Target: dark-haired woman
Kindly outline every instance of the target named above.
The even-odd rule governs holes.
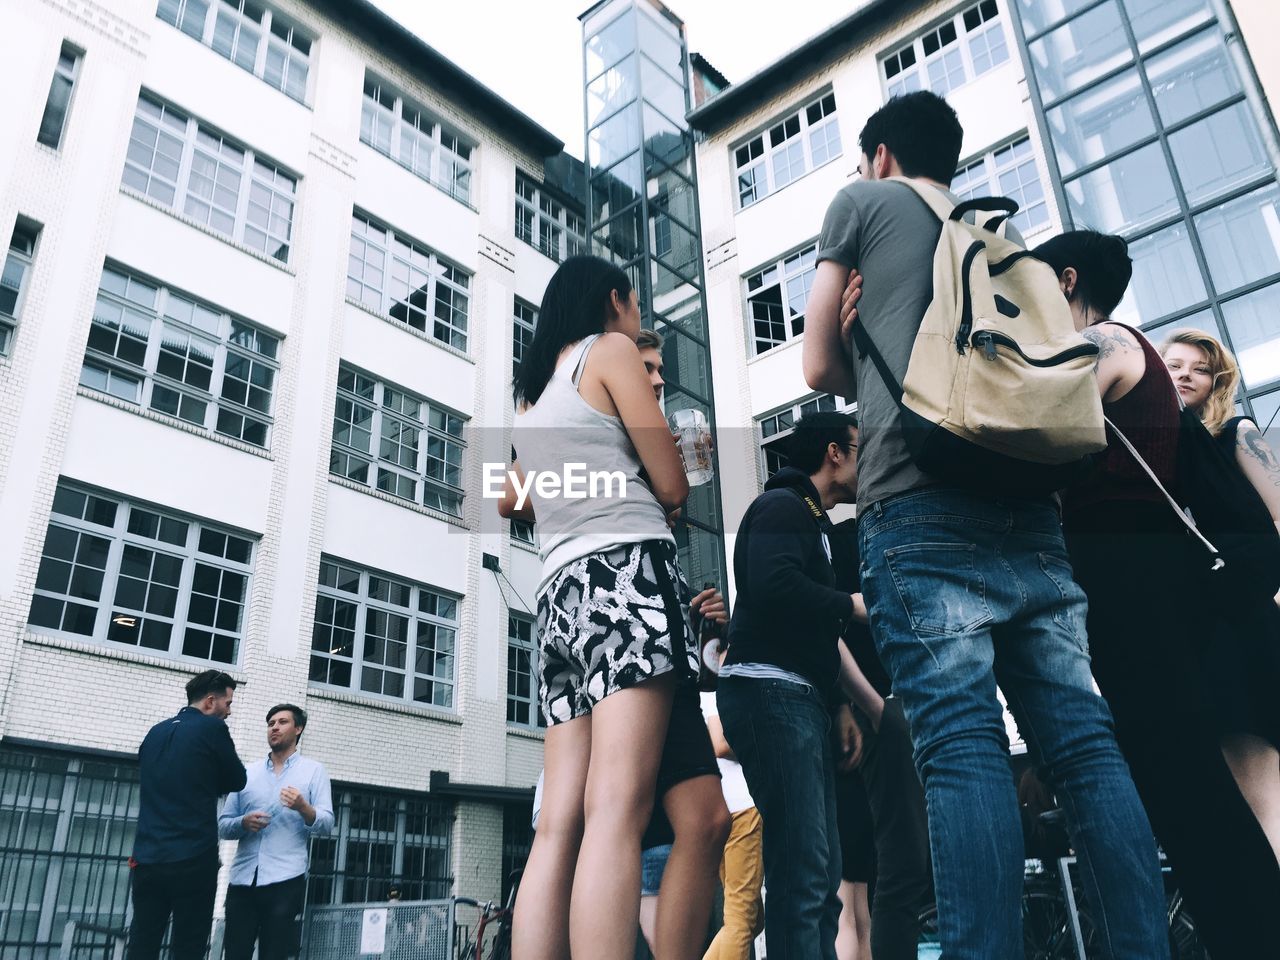
[[[1063,519],[1075,576],[1089,598],[1087,625],[1093,673],[1113,712],[1118,739],[1156,833],[1165,850],[1206,945],[1214,958],[1250,958],[1274,953],[1274,912],[1280,901],[1280,868],[1261,828],[1235,784],[1217,743],[1193,645],[1208,634],[1215,614],[1197,586],[1198,563],[1182,525],[1160,492],[1111,432],[1098,470],[1066,493]],[[1033,253],[1054,268],[1079,330],[1100,348],[1096,373],[1106,415],[1131,442],[1167,488],[1173,485],[1180,409],[1161,355],[1140,333],[1108,319],[1127,287],[1132,268],[1124,240],[1090,231],[1072,231],[1038,246]]]
[[[544,792],[539,824],[517,900],[513,944],[516,960],[568,957],[629,958],[633,955],[640,897],[640,840],[651,810],[660,755],[677,676],[698,671],[696,643],[682,606],[674,540],[667,522],[688,496],[688,480],[635,343],[641,325],[637,297],[626,274],[598,257],[571,257],[560,266],[546,287],[536,331],[513,381],[517,411],[512,439],[517,454],[499,510],[504,517],[537,515],[543,564],[538,593],[540,700],[547,723]]]
[[[1211,640],[1202,646],[1201,658],[1224,754],[1241,790],[1280,858],[1280,683],[1280,610],[1275,599],[1262,598],[1254,603],[1241,602],[1219,619]],[[1235,415],[1234,401],[1240,380],[1239,364],[1229,350],[1213,336],[1201,330],[1185,329],[1173,332],[1160,348],[1163,357],[1186,408],[1193,410],[1265,502],[1273,520],[1280,526],[1280,463],[1253,419]]]

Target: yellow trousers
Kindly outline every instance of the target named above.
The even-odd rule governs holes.
[[[752,942],[763,928],[763,908],[761,892],[763,882],[762,821],[756,808],[752,807],[732,815],[732,827],[724,848],[720,876],[724,891],[724,923],[702,960],[748,960]]]

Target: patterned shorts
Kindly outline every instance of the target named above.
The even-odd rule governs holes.
[[[549,725],[558,724],[585,715],[604,697],[673,670],[696,677],[699,665],[696,640],[688,615],[689,590],[678,568],[675,545],[667,541],[647,541],[585,556],[568,564],[557,573],[537,601],[540,657],[539,688],[541,707]]]

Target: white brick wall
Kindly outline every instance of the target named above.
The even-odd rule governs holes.
[[[503,458],[501,430],[510,426],[511,300],[516,288],[536,303],[554,266],[514,238],[514,168],[539,171],[542,162],[436,90],[426,89],[408,71],[299,0],[272,2],[317,34],[309,106],[301,106],[155,17],[156,0],[3,0],[0,79],[8,90],[23,90],[0,133],[0,231],[6,240],[19,214],[43,226],[10,354],[0,360],[0,692],[0,736],[63,746],[133,753],[149,726],[181,706],[183,682],[206,664],[141,654],[132,648],[30,633],[26,622],[56,481],[74,464],[75,478],[121,494],[241,526],[258,538],[240,661],[230,672],[242,680],[229,725],[243,759],[263,754],[265,708],[286,699],[306,706],[312,719],[303,744],[340,781],[379,787],[426,791],[431,770],[445,770],[454,782],[531,788],[541,764],[541,739],[506,732],[506,608],[492,573],[481,569],[481,552],[497,553],[521,595],[533,597],[536,572],[511,569],[508,536],[479,531],[489,504],[479,496],[480,461]],[[156,418],[134,419],[76,391],[103,260],[111,256],[283,334],[270,449],[265,457],[248,456]],[[454,710],[445,712],[308,688],[309,655],[319,556],[338,547],[362,565],[461,592]],[[300,177],[288,266],[274,264],[119,190],[138,92],[143,85],[287,165]],[[470,415],[464,518],[455,524],[336,486],[327,477],[337,364],[360,350],[362,367]],[[356,202],[473,270],[467,360],[390,323],[359,314],[377,327],[375,339],[350,338],[362,329],[344,295],[351,208]],[[358,142],[361,91],[366,66],[396,83],[477,141],[472,211]],[[502,810],[493,804],[459,803],[452,863],[460,891],[486,899],[500,894]],[[34,143],[50,77],[64,39],[85,51],[60,151]],[[525,266],[520,278],[482,249],[509,251],[506,260]],[[441,555],[460,559],[442,572]]]

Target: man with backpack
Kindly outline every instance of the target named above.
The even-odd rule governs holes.
[[[841,759],[855,760],[859,737],[847,704],[837,691],[841,671],[839,637],[855,612],[854,596],[837,588],[831,562],[829,508],[853,500],[856,481],[858,439],[853,416],[825,411],[800,419],[787,449],[792,465],[777,471],[743,516],[733,554],[738,603],[729,623],[729,649],[717,682],[717,706],[725,740],[738,759],[763,824],[763,854],[766,890],[765,933],[769,956],[833,960],[840,907],[841,859],[836,815],[835,762],[830,732],[832,710],[836,711]]]
[[[948,190],[964,134],[953,110],[933,93],[919,92],[892,99],[869,119],[860,136],[862,178],[841,189],[827,211],[819,244],[819,265],[806,315],[804,368],[809,387],[858,399],[861,443],[857,494],[863,594],[877,648],[910,723],[918,771],[926,791],[941,939],[945,954],[953,959],[1021,956],[1022,839],[997,680],[1032,751],[1068,812],[1086,889],[1110,957],[1167,957],[1160,872],[1151,829],[1115,742],[1111,714],[1092,686],[1084,625],[1086,603],[1067,558],[1054,491],[1070,479],[1085,456],[1106,444],[1092,366],[1097,349],[1077,336],[1051,270],[1025,256],[1016,233],[1002,221],[1017,205],[988,201],[961,204]],[[863,277],[849,342],[841,332],[842,295],[852,268]]]

